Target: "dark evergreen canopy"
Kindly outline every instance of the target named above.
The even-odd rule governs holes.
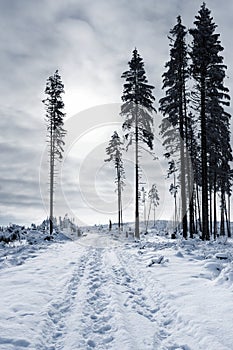
[[[125,117],[125,121],[122,128],[129,130],[135,125],[137,116],[137,125],[139,133],[139,138],[144,142],[152,149],[153,147],[153,138],[152,125],[153,123],[152,112],[157,110],[152,106],[155,99],[152,93],[154,86],[148,84],[144,67],[144,63],[138,52],[136,47],[133,52],[132,58],[130,62],[128,62],[129,70],[124,72],[122,76],[126,81],[124,87],[122,98],[123,103],[121,109],[121,114]]]

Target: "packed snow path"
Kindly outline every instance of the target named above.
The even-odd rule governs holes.
[[[182,252],[171,241],[159,242],[156,249],[140,249],[136,243],[117,240],[109,234],[93,232],[77,241],[51,245],[46,249],[38,252],[19,265],[6,267],[0,271],[1,284],[0,289],[0,346],[1,350],[21,349],[42,350],[110,349],[135,350],[233,350],[233,296],[232,289],[214,281],[205,266],[202,259],[195,254],[190,247],[184,246]]]

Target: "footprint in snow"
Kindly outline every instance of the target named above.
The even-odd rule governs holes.
[[[127,298],[124,303],[124,307],[129,307],[140,315],[143,316],[151,321],[156,321],[155,314],[158,310],[158,308],[151,307],[146,303],[147,298],[143,293],[143,288],[139,287],[135,288],[133,285],[134,279],[130,276],[129,276],[124,268],[118,268],[114,266],[113,271],[115,275],[115,280],[116,284],[121,285],[124,289],[124,294],[125,292],[127,294]]]

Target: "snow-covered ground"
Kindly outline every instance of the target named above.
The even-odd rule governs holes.
[[[165,236],[150,235],[142,237],[140,244],[124,237],[117,238],[107,232],[93,230],[75,241],[65,240],[34,245],[4,246],[0,249],[1,266],[0,276],[0,350],[30,349],[35,350],[117,349],[126,350],[233,350],[233,242],[211,242],[172,240]]]

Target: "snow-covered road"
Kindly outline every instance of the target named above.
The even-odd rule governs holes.
[[[214,268],[219,265],[211,259],[203,260],[191,246],[178,247],[170,241],[158,243],[156,252],[153,246],[148,245],[139,249],[136,243],[117,240],[108,234],[92,232],[78,241],[54,244],[36,253],[21,265],[6,267],[0,271],[0,350],[22,349],[43,350],[109,349],[136,350],[216,350],[233,350],[233,287],[213,278]],[[162,263],[148,267],[149,262],[164,255]]]

